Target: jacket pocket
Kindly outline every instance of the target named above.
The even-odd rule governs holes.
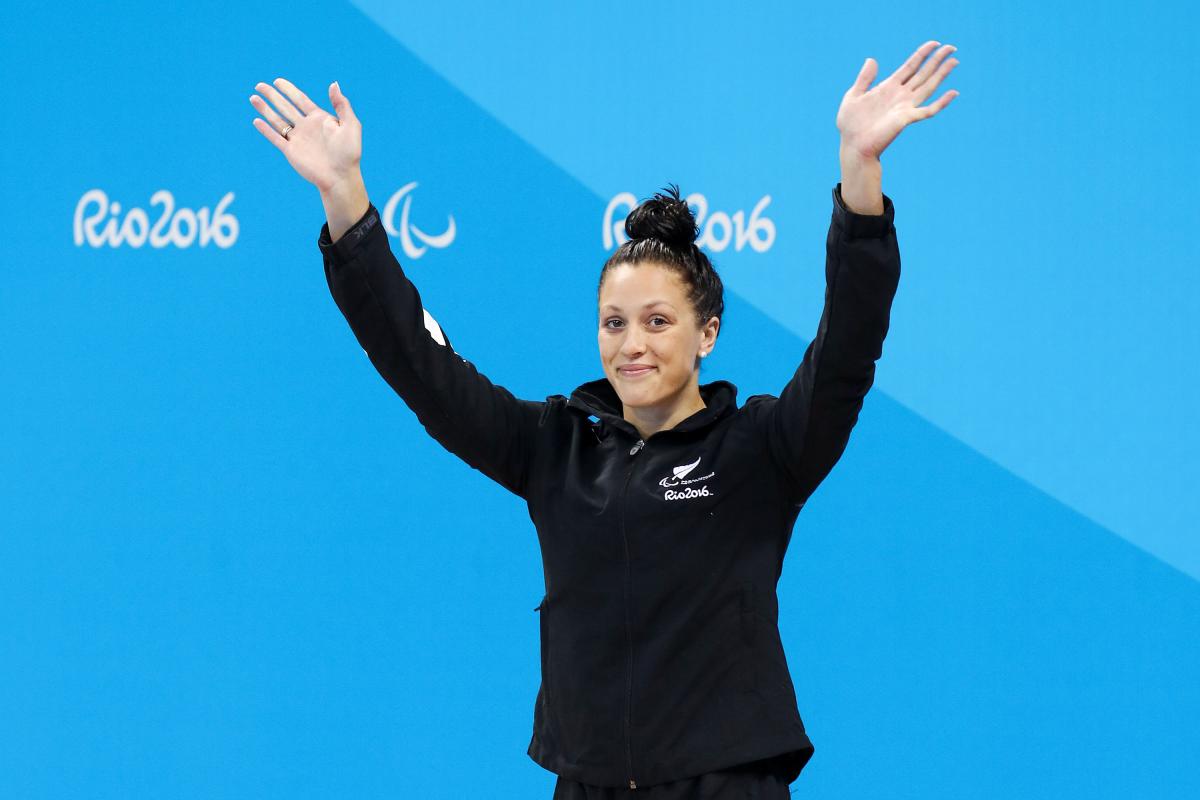
[[[539,631],[541,678],[538,699],[536,706],[536,722],[540,722],[544,729],[541,733],[554,742],[558,741],[557,728],[554,718],[554,703],[556,699],[552,688],[551,673],[550,629],[546,613],[548,599],[545,595],[534,611],[539,613]]]
[[[541,680],[545,694],[549,697],[549,671],[550,667],[549,636],[549,628],[545,611],[548,597],[544,596],[538,606],[532,610],[539,613],[539,635],[541,670]]]
[[[757,690],[757,672],[755,642],[758,637],[758,618],[756,612],[755,585],[753,581],[743,581],[740,588],[738,600],[739,628],[741,639],[741,667],[739,671],[739,689],[747,693]]]

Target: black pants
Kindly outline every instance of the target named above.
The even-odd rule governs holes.
[[[790,796],[789,786],[775,760],[765,759],[676,781],[637,789],[605,787],[598,787],[558,777],[552,800],[787,800]]]

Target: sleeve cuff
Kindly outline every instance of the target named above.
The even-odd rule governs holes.
[[[882,237],[892,228],[894,221],[894,207],[892,201],[887,195],[883,194],[884,212],[878,215],[858,214],[848,209],[841,196],[841,182],[837,182],[833,190],[833,199],[834,203],[833,218],[834,223],[851,238],[864,237]]]
[[[367,210],[362,217],[349,228],[336,242],[332,242],[327,222],[323,223],[321,229],[318,240],[318,246],[324,256],[331,258],[336,263],[344,263],[354,257],[359,246],[367,237],[370,232],[379,226],[380,221],[377,208],[371,202]]]

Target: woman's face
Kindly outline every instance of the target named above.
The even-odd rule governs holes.
[[[719,320],[714,316],[703,328],[699,328],[684,282],[670,269],[651,261],[635,265],[625,263],[609,269],[600,291],[598,345],[605,374],[626,407],[660,407],[666,410],[690,399],[687,388],[698,384],[696,360],[699,354],[709,352],[715,343]]]

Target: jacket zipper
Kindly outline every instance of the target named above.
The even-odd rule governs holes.
[[[630,776],[629,785],[630,789],[636,789],[637,785],[633,775],[631,744],[631,724],[633,661],[633,650],[631,612],[632,578],[631,559],[628,538],[625,527],[625,495],[634,470],[631,463],[622,492],[621,505],[621,529],[625,548],[627,573],[626,590],[626,622],[629,659],[626,711],[626,748],[628,772]],[[645,441],[639,438],[637,442],[629,451],[630,456],[636,456],[645,445]]]
[[[629,770],[629,789],[637,789],[637,783],[634,779],[634,745],[632,745],[632,715],[634,715],[634,625],[631,608],[634,595],[634,568],[629,552],[629,535],[625,533],[625,494],[629,488],[629,482],[634,476],[634,465],[630,464],[629,473],[625,475],[625,485],[620,492],[620,534],[625,543],[625,636],[629,643],[629,680],[625,690],[625,763]],[[636,444],[629,449],[629,456],[636,456],[646,444],[646,440],[638,439]]]

